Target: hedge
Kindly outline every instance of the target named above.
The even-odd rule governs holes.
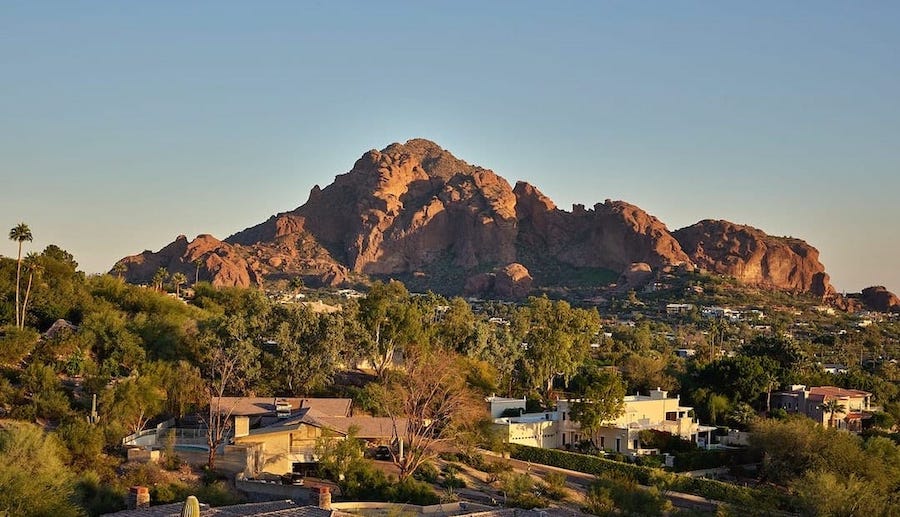
[[[658,474],[663,470],[614,461],[599,457],[552,449],[546,449],[517,445],[511,445],[511,458],[597,475],[612,473],[627,475],[642,485],[656,486],[658,480],[666,478]],[[746,487],[704,478],[696,478],[678,475],[670,486],[657,486],[661,490],[671,490],[700,496],[711,500],[724,502],[745,508],[794,510],[792,498],[774,490]]]
[[[695,449],[697,450],[686,452],[679,452],[674,454],[675,462],[675,471],[680,472],[698,470],[753,463],[757,463],[763,461],[761,455],[749,449],[723,450],[707,450]]]
[[[616,461],[595,456],[574,453],[553,449],[547,449],[511,444],[511,457],[518,460],[548,465],[575,471],[598,475],[613,472],[630,476],[639,483],[645,485],[650,484],[651,476],[655,469]]]

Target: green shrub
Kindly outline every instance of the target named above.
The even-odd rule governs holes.
[[[660,470],[642,466],[617,462],[602,458],[551,449],[542,449],[517,445],[513,447],[511,454],[514,459],[558,467],[596,475],[600,477],[622,476],[642,485],[657,486]],[[678,476],[670,486],[659,486],[665,490],[670,489],[750,508],[765,508],[793,509],[794,503],[787,495],[771,490],[750,488],[708,479]]]
[[[540,487],[541,491],[545,497],[555,501],[565,501],[569,496],[568,490],[566,488],[566,475],[560,472],[550,471],[544,477],[543,482]]]
[[[436,504],[440,502],[440,498],[428,484],[409,477],[402,481],[391,486],[387,494],[390,501],[394,502],[420,505],[424,506]]]
[[[430,462],[426,462],[419,466],[419,467],[412,476],[418,480],[433,484],[437,483],[440,473],[436,467]]]

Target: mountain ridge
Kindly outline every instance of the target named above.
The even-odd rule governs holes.
[[[562,209],[533,185],[520,180],[513,185],[489,169],[467,163],[427,139],[414,139],[365,152],[348,172],[337,175],[331,185],[312,187],[307,201],[293,210],[280,212],[221,241],[205,234],[190,242],[182,236],[159,251],[121,258],[127,280],[146,283],[159,267],[195,278],[197,259],[200,263],[200,278],[216,285],[260,286],[263,282],[300,276],[311,285],[339,286],[378,277],[395,277],[422,283],[436,291],[451,294],[495,295],[491,281],[473,281],[479,275],[501,275],[503,292],[523,296],[533,287],[566,286],[570,270],[618,275],[633,270],[656,272],[675,268],[700,269],[731,276],[748,285],[828,297],[835,294],[816,249],[802,240],[771,236],[756,228],[719,220],[705,220],[671,232],[662,221],[634,204],[608,199],[589,208],[575,204],[570,212]],[[529,281],[512,289],[504,275],[512,270],[516,279]]]

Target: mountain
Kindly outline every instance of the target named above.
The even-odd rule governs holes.
[[[731,276],[748,285],[799,292],[807,292],[823,297],[835,294],[824,267],[818,259],[819,252],[802,240],[784,237],[773,237],[756,228],[720,220],[705,220],[673,232],[674,236],[696,266],[717,273]]]
[[[468,164],[429,140],[416,139],[363,153],[349,172],[337,176],[325,189],[315,185],[306,203],[220,241],[205,234],[190,242],[182,236],[158,252],[148,252],[120,259],[129,282],[148,282],[159,267],[182,272],[193,280],[200,260],[199,277],[216,285],[248,286],[299,276],[308,284],[335,286],[388,277],[402,280],[415,289],[429,289],[448,294],[463,293],[521,298],[533,288],[600,288],[619,279],[644,279],[663,270],[699,267],[738,278],[742,282],[768,288],[827,295],[833,292],[816,250],[801,240],[769,236],[760,230],[723,221],[704,221],[671,233],[659,219],[626,202],[608,200],[588,208],[576,204],[571,211],[561,210],[535,187],[522,181],[513,186],[491,170]]]

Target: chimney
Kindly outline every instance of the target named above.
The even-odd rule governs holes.
[[[318,502],[317,506],[321,509],[331,511],[331,499],[330,488],[327,486],[317,486],[316,488],[318,493]]]
[[[131,510],[142,508],[149,508],[150,504],[150,497],[148,488],[143,486],[132,486],[129,490],[126,500],[126,507]]]

